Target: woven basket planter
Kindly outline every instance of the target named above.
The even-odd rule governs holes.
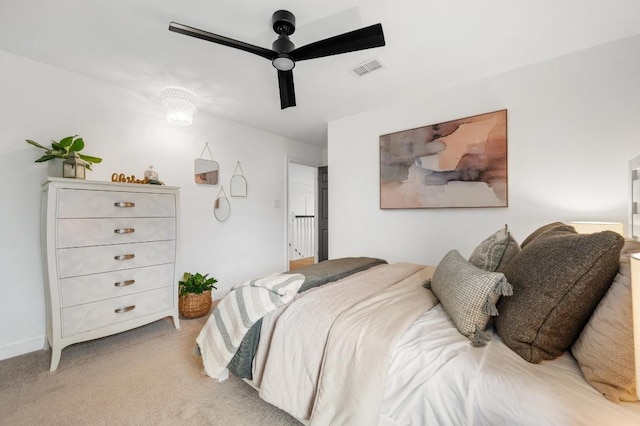
[[[199,318],[208,314],[212,306],[211,291],[206,291],[200,294],[190,293],[179,297],[179,312],[181,316],[187,319]]]

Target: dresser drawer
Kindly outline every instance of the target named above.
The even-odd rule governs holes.
[[[176,200],[174,195],[170,194],[142,193],[118,191],[86,190],[82,189],[59,189],[59,196],[57,208],[57,218],[120,217],[174,217],[176,213]]]
[[[174,264],[161,265],[97,274],[61,279],[60,284],[61,304],[63,308],[141,292],[173,285],[174,269]]]
[[[80,305],[62,309],[62,338],[134,319],[173,308],[174,293],[174,286],[168,287],[97,302]]]
[[[136,243],[129,244],[57,249],[58,278],[66,278],[89,274],[93,274],[171,263],[175,262],[175,241],[160,241],[158,242]]]
[[[176,224],[174,218],[111,218],[93,219],[88,218],[84,219],[57,219],[57,242],[58,248],[65,248],[98,245],[143,242],[175,239],[176,233]]]

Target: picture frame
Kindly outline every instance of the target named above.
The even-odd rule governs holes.
[[[507,144],[507,110],[505,109],[379,136],[380,138],[380,209],[449,208],[508,207]]]

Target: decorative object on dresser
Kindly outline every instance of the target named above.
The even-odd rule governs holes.
[[[217,281],[214,277],[209,278],[207,274],[203,275],[199,273],[192,274],[186,271],[183,276],[183,280],[179,282],[179,312],[181,316],[188,319],[199,318],[209,313],[212,305],[211,290],[216,288],[214,285]]]
[[[159,185],[164,185],[164,182],[163,182],[159,180],[159,176],[153,165],[150,165],[148,169],[144,172],[144,183]]]
[[[47,323],[45,348],[51,345],[52,353],[50,371],[57,369],[62,349],[72,344],[122,332],[169,316],[173,318],[174,327],[179,328],[177,279],[175,269],[178,238],[179,191],[176,187],[114,183],[50,178],[43,185],[42,235],[43,265],[47,304]]]
[[[146,184],[146,179],[141,179],[135,177],[137,176],[133,175],[127,176],[123,173],[120,173],[114,172],[111,177],[111,182],[127,183]]]
[[[51,147],[44,146],[32,140],[26,140],[26,142],[45,151],[44,155],[34,161],[37,163],[57,159],[65,160],[59,172],[63,172],[61,176],[84,179],[85,177],[84,169],[91,170],[92,163],[102,163],[101,158],[78,153],[84,149],[85,144],[83,139],[77,135],[62,138],[59,142],[51,140]]]
[[[88,163],[83,160],[79,157],[78,153],[74,151],[72,156],[71,154],[67,159],[63,161],[63,177],[67,178],[86,179],[86,170]]]
[[[144,178],[141,179],[132,174],[133,175],[128,176],[123,173],[114,172],[111,176],[111,182],[128,183],[145,184],[162,185],[165,183],[159,180],[158,174],[153,165],[150,165],[148,169],[144,173]]]

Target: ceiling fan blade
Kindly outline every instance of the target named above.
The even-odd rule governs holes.
[[[279,83],[281,106],[281,110],[289,107],[296,106],[294,86],[293,74],[292,70],[286,71],[282,71],[278,70],[278,79]]]
[[[202,30],[174,22],[169,23],[169,30],[175,32],[197,38],[252,53],[270,60],[274,59],[277,53],[272,50],[264,48],[226,37],[215,34]]]
[[[385,45],[385,41],[381,23],[332,37],[300,47],[289,53],[293,59],[297,61],[328,56],[383,46]]]

